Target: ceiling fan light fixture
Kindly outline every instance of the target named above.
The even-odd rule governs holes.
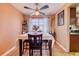
[[[35,11],[35,15],[37,16],[40,15],[39,11]]]
[[[39,7],[38,5],[40,4],[36,3],[35,4],[36,8],[34,9],[31,8],[27,6],[24,6],[24,8],[29,9],[34,11],[32,15],[37,15],[35,16],[44,15],[45,17],[45,13],[44,13],[40,11],[48,8],[50,7],[47,5],[42,6],[39,10],[38,6]]]

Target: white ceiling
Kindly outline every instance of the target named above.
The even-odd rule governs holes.
[[[65,3],[39,3],[38,8],[40,8],[45,5],[49,5],[49,8],[44,10],[41,10],[41,12],[43,12],[47,15],[53,14],[57,12],[56,11],[65,5]],[[30,15],[34,13],[34,11],[30,10],[24,8],[24,6],[27,6],[31,8],[35,9],[36,7],[34,3],[12,3],[13,6],[21,12],[26,15]]]

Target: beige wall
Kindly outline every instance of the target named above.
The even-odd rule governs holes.
[[[68,53],[69,49],[69,43],[70,45],[69,38],[69,8],[68,7],[72,4],[68,4],[66,5],[57,12],[56,15],[55,25],[56,35],[56,40],[65,48]],[[57,21],[58,23],[57,14],[60,13],[62,11],[64,10],[64,25],[62,26],[58,26],[57,23],[58,25]]]
[[[56,32],[55,31],[55,15],[53,15],[51,20],[52,24],[51,23],[52,27],[51,25],[52,29],[52,33]]]
[[[49,27],[50,25],[49,30],[50,32],[54,33],[55,29],[54,26],[55,28],[55,15],[50,15],[49,17],[48,15],[49,21]]]
[[[0,55],[7,51],[8,50],[15,45],[16,41],[16,39],[19,33],[20,35],[21,32],[21,27],[22,29],[21,23],[23,19],[23,17],[21,13],[17,11],[14,7],[9,4],[0,4]]]

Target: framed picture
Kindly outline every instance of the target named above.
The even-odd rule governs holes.
[[[58,26],[60,26],[64,25],[64,10],[62,11],[58,14]]]

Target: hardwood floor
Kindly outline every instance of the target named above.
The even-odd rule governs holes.
[[[55,42],[54,47],[52,51],[52,54],[55,55],[55,52],[64,52]],[[8,56],[19,56],[19,51],[17,47],[14,51],[7,55]],[[48,56],[49,53],[48,50],[43,50],[43,56]],[[28,50],[24,52],[27,52],[23,54],[25,55],[23,56],[28,56],[28,52],[29,54]]]
[[[69,52],[68,53],[64,51],[60,46],[55,43],[53,49],[52,49],[52,56],[79,56],[79,52]],[[6,56],[19,56],[19,51],[18,51],[18,48],[14,50],[14,52],[12,52]],[[46,51],[43,51],[43,53],[44,55],[43,56],[48,56],[48,54],[47,53],[48,53],[48,51],[47,52]],[[23,56],[28,56],[28,49],[26,52]],[[46,53],[45,52],[46,52]],[[37,55],[37,54],[36,55]]]
[[[63,54],[65,51],[56,43],[55,42],[52,52],[53,50],[52,54],[55,55],[53,56],[60,55],[61,52]]]

